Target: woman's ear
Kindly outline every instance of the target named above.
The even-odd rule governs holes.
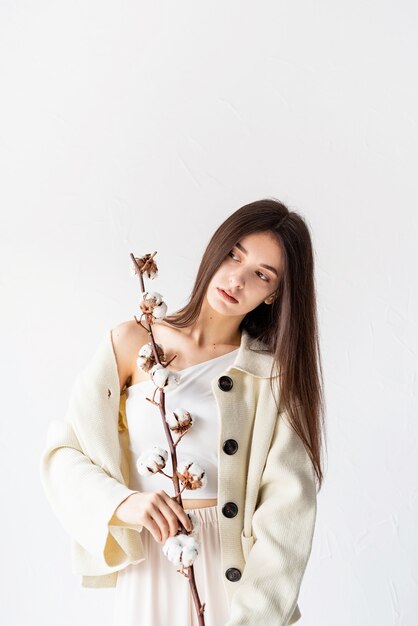
[[[270,304],[279,296],[280,292],[280,284],[279,287],[268,296],[264,301],[266,304]]]

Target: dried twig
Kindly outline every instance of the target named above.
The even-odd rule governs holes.
[[[159,402],[154,400],[158,387],[155,388],[152,400],[147,398],[151,403],[159,407],[163,425],[171,455],[173,474],[171,477],[160,469],[157,471],[172,480],[175,494],[174,498],[183,509],[183,504],[181,496],[182,492],[187,488],[187,482],[180,490],[180,483],[177,471],[177,462],[176,447],[182,438],[187,432],[182,433],[174,444],[169,426],[166,419],[165,396],[163,389],[160,389]],[[152,255],[148,254],[138,259],[131,253],[130,256],[134,265],[135,272],[139,277],[142,294],[145,292],[143,274],[151,272],[150,277],[153,278],[157,272],[157,267],[153,259],[156,254],[155,250]],[[205,603],[201,604],[195,580],[193,564],[189,566],[179,569],[178,572],[184,575],[189,581],[190,587],[197,613],[199,626],[205,626],[204,617]],[[154,322],[153,311],[145,313],[143,311],[139,320],[134,316],[135,320],[139,324],[147,331],[152,349],[155,363],[167,367],[177,355],[175,355],[167,362],[161,363],[160,358],[154,338],[152,330],[152,326]],[[180,531],[187,535],[188,533],[180,521]],[[149,327],[144,326],[142,322],[144,316]]]

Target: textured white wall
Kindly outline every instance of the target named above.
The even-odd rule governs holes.
[[[343,2],[144,2],[3,0],[0,5],[0,110],[2,354],[4,392],[1,426],[2,515],[1,620],[9,625],[77,626],[111,625],[112,590],[85,590],[70,570],[70,544],[47,505],[38,477],[38,461],[49,419],[63,416],[72,382],[105,330],[137,313],[138,285],[128,274],[129,254],[157,250],[161,277],[152,285],[162,292],[171,310],[185,302],[204,247],[218,223],[242,204],[273,195],[307,217],[314,238],[327,409],[328,441],[325,485],[320,494],[315,541],[299,598],[303,626],[414,626],[417,622],[418,598],[417,345],[418,316],[417,267],[417,7],[415,2],[358,1]]]

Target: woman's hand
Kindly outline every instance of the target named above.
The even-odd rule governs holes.
[[[192,530],[192,525],[187,515],[182,507],[171,497],[163,490],[156,492],[140,492],[132,494],[121,503],[113,514],[121,521],[126,523],[139,524],[147,528],[155,540],[160,543],[164,543],[169,536],[175,536],[180,529],[179,522],[184,526],[187,531]]]

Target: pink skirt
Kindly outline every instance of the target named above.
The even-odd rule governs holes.
[[[168,560],[162,551],[163,543],[157,543],[149,531],[144,527],[141,533],[146,559],[138,564],[128,566],[118,572],[114,598],[113,626],[198,626],[196,610],[193,600],[188,579],[176,570],[176,566]],[[199,553],[194,562],[194,575],[201,604],[205,603],[205,626],[220,626],[229,620],[229,612],[226,593],[223,584],[223,574],[221,570],[220,543],[217,505],[189,510],[198,517],[201,525],[198,540],[200,544]]]

